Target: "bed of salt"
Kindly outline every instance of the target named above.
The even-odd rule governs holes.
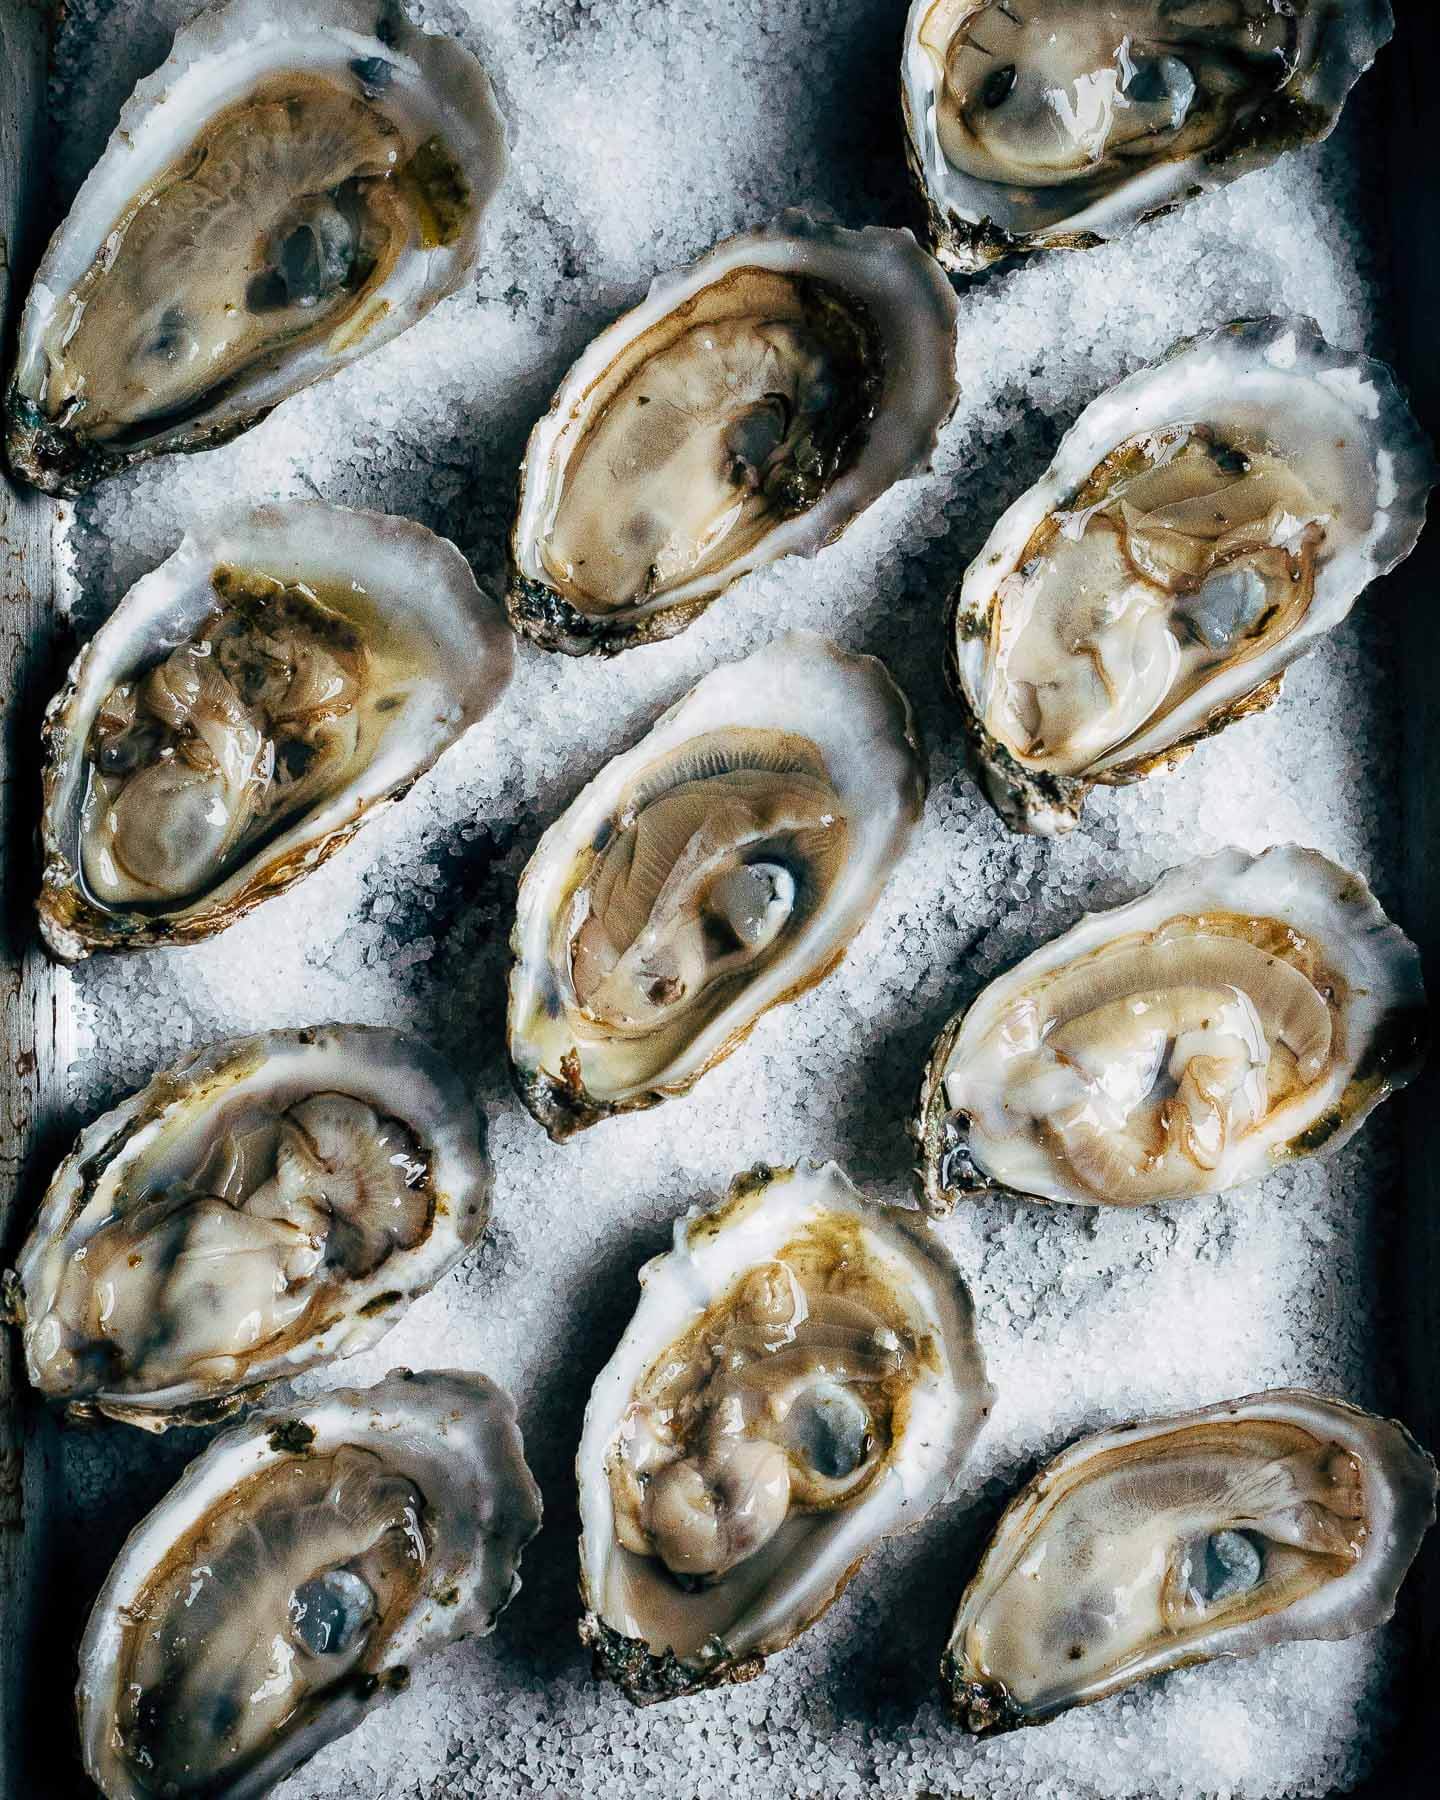
[[[1374,79],[1362,85],[1336,138],[1100,251],[1035,258],[962,294],[958,408],[930,475],[894,490],[827,551],[750,578],[676,641],[604,662],[524,651],[503,706],[343,855],[213,943],[178,952],[95,960],[76,977],[75,1106],[88,1115],[193,1045],[247,1029],[338,1019],[405,1024],[444,1046],[485,1106],[498,1185],[486,1243],[374,1351],[310,1383],[364,1383],[396,1364],[478,1366],[514,1391],[548,1516],[498,1633],[423,1665],[409,1690],[287,1782],[285,1800],[529,1795],[1070,1797],[1319,1795],[1358,1778],[1387,1730],[1389,1684],[1404,1648],[1388,1632],[1183,1672],[1037,1730],[978,1745],[946,1723],[937,1700],[936,1660],[982,1536],[1026,1472],[1082,1429],[1293,1381],[1383,1407],[1390,1399],[1375,1267],[1396,1178],[1395,1109],[1383,1110],[1342,1154],[1220,1199],[1133,1213],[970,1205],[939,1228],[969,1275],[998,1404],[956,1497],[909,1537],[883,1546],[822,1623],[753,1684],[640,1713],[591,1678],[576,1637],[574,1449],[587,1391],[633,1307],[637,1267],[666,1244],[673,1215],[754,1162],[834,1157],[873,1195],[908,1202],[906,1116],[932,1034],[984,980],[1092,907],[1132,896],[1174,862],[1222,845],[1300,840],[1367,872],[1392,912],[1398,897],[1394,647],[1383,589],[1291,675],[1281,704],[1208,745],[1173,776],[1093,798],[1081,830],[1056,845],[1009,835],[977,793],[941,677],[941,603],[1003,506],[1042,472],[1062,431],[1095,392],[1188,334],[1244,314],[1304,310],[1337,342],[1386,351]],[[160,462],[103,486],[74,512],[75,613],[82,634],[197,520],[232,502],[307,495],[410,514],[458,541],[484,582],[497,580],[523,439],[572,357],[660,271],[795,202],[853,224],[907,219],[894,83],[902,0],[473,1],[424,7],[488,65],[510,125],[514,153],[474,282],[421,325],[220,452]],[[921,831],[840,971],[800,1003],[776,1012],[691,1097],[552,1147],[507,1090],[502,1001],[515,881],[538,835],[598,765],[705,671],[791,626],[811,626],[885,657],[913,700],[930,750],[932,789]],[[59,181],[68,193],[94,159],[131,84],[160,61],[188,0],[68,0],[53,77]],[[110,1428],[66,1437],[68,1602],[78,1617],[121,1538],[203,1440]]]

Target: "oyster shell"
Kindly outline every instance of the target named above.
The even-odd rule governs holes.
[[[337,1025],[234,1038],[197,1052],[90,1125],[52,1179],[9,1286],[33,1386],[79,1415],[100,1413],[154,1430],[224,1417],[255,1397],[266,1384],[372,1345],[476,1243],[488,1220],[491,1180],[476,1109],[449,1068],[419,1041],[388,1029]]]
[[[515,628],[547,649],[607,654],[678,633],[730,584],[752,570],[788,554],[814,555],[895,482],[926,469],[940,429],[955,406],[956,300],[940,269],[905,230],[840,230],[789,211],[768,228],[729,239],[691,266],[655,279],[645,300],[601,334],[572,367],[528,443],[512,540],[508,609]]]
[[[1366,585],[1399,563],[1416,544],[1436,470],[1429,445],[1385,365],[1329,346],[1308,319],[1245,320],[1179,345],[1166,360],[1119,383],[1085,408],[1045,475],[1002,515],[950,601],[946,664],[990,798],[1011,828],[1052,836],[1070,830],[1092,785],[1126,783],[1174,765],[1204,738],[1276,699],[1284,669],[1344,618]]]
[[[1220,1192],[1298,1158],[1331,1153],[1352,1136],[1376,1104],[1412,1079],[1423,1053],[1428,1026],[1418,953],[1386,918],[1363,880],[1312,850],[1286,844],[1253,856],[1234,848],[1172,870],[1147,895],[1113,910],[1092,914],[993,982],[940,1033],[927,1065],[912,1133],[921,1150],[916,1185],[928,1211],[946,1212],[958,1198],[990,1193],[1077,1204],[1135,1205]]]
[[[236,436],[293,393],[389,341],[462,284],[478,259],[480,219],[506,167],[504,130],[485,71],[457,42],[414,28],[394,0],[229,0],[204,11],[177,34],[167,62],[135,88],[103,153],[48,247],[23,313],[16,369],[6,398],[7,456],[16,474],[51,493],[76,494],[101,477],[157,454],[206,448]]]
[[[1092,247],[1332,132],[1351,88],[1391,36],[1394,20],[1387,0],[1066,0],[912,0],[905,29],[901,86],[909,168],[926,209],[928,237],[946,268],[970,275],[1009,255],[1048,249]]]
[[[480,1374],[396,1371],[368,1390],[339,1390],[307,1403],[263,1412],[222,1434],[129,1536],[94,1606],[80,1649],[77,1700],[85,1769],[108,1800],[156,1800],[163,1795],[203,1793],[215,1800],[253,1800],[407,1684],[418,1661],[461,1637],[487,1634],[517,1590],[520,1553],[539,1528],[541,1508],[508,1395]]]
[[[592,1647],[596,1674],[614,1680],[637,1706],[749,1678],[828,1609],[881,1538],[916,1525],[949,1493],[993,1401],[974,1334],[970,1299],[957,1267],[918,1214],[865,1200],[833,1163],[753,1172],[734,1181],[723,1203],[676,1220],[673,1249],[642,1268],[640,1307],[591,1393],[580,1446],[582,1640]]]
[[[386,801],[399,797],[467,728],[490,712],[510,679],[514,641],[455,546],[409,521],[307,501],[233,513],[187,535],[171,558],[137,582],[73,664],[68,683],[48,707],[44,727],[41,928],[52,955],[73,962],[95,949],[134,949],[194,942],[217,932],[327,859]]]
[[[613,1114],[649,1107],[688,1088],[741,1042],[765,1010],[800,994],[833,970],[877,900],[921,813],[926,777],[907,702],[878,659],[850,655],[813,633],[793,633],[707,675],[632,748],[607,764],[544,835],[522,877],[512,941],[508,1047],[516,1086],[527,1107],[556,1141]]]
[[[1157,1674],[1220,1656],[1250,1655],[1278,1642],[1349,1637],[1389,1619],[1402,1580],[1435,1513],[1436,1466],[1402,1426],[1305,1390],[1277,1390],[1171,1418],[1126,1425],[1081,1438],[1042,1471],[1005,1512],[962,1601],[942,1664],[942,1685],[957,1720],[976,1734],[1034,1725]]]

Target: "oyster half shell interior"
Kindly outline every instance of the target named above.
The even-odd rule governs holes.
[[[389,1029],[336,1025],[234,1038],[197,1053],[91,1124],[54,1176],[17,1264],[14,1288],[30,1380],[39,1392],[81,1414],[98,1412],[152,1429],[225,1416],[269,1382],[372,1345],[476,1243],[488,1219],[491,1181],[475,1106],[449,1068],[419,1041]]]
[[[480,1374],[396,1371],[368,1390],[340,1390],[313,1402],[269,1411],[221,1435],[129,1536],[93,1608],[80,1650],[77,1701],[86,1771],[108,1800],[155,1800],[160,1795],[203,1794],[214,1800],[258,1800],[297,1766],[407,1685],[419,1660],[460,1637],[487,1634],[519,1586],[519,1553],[540,1527],[540,1496],[527,1467],[510,1397]]]
[[[837,964],[902,854],[923,802],[924,776],[907,703],[878,660],[846,654],[821,637],[797,632],[709,674],[633,748],[608,764],[542,838],[522,879],[513,942],[509,1030],[513,1074],[524,1102],[557,1140],[608,1116],[681,1094],[742,1040],[762,1012],[813,985]]]
[[[173,556],[134,586],[79,658],[46,716],[43,837],[46,860],[38,911],[51,952],[70,961],[91,951],[190,942],[207,937],[298,879],[340,847],[383,802],[404,789],[498,700],[510,677],[514,651],[497,607],[480,589],[455,546],[408,521],[307,501],[235,513],[187,536]]]
[[[1013,828],[1050,835],[1071,829],[1093,784],[1129,782],[1174,762],[1204,737],[1276,698],[1282,671],[1344,618],[1365,586],[1407,556],[1417,538],[1436,471],[1429,445],[1385,365],[1329,346],[1310,320],[1247,320],[1181,345],[1168,359],[1121,382],[1085,409],[1044,477],[1003,514],[951,601],[949,663],[988,793]]]
[[[688,268],[657,278],[645,300],[598,337],[573,367],[529,440],[512,543],[509,611],[517,628],[551,650],[606,652],[675,634],[739,576],[787,554],[813,554],[896,481],[926,468],[939,430],[955,405],[955,298],[941,270],[904,230],[843,231],[790,211],[766,229],[730,239]]]
[[[922,1152],[916,1177],[924,1205],[939,1213],[963,1196],[996,1192],[1051,1201],[1128,1206],[1219,1192],[1292,1160],[1338,1149],[1377,1104],[1415,1074],[1427,1034],[1418,952],[1381,910],[1362,879],[1312,851],[1289,844],[1253,856],[1231,849],[1171,871],[1148,895],[1111,911],[1093,914],[989,985],[940,1035],[927,1068],[914,1132]]]
[[[901,65],[909,161],[928,208],[931,235],[942,262],[970,274],[1007,255],[1043,249],[1089,247],[1333,131],[1350,89],[1390,37],[1394,23],[1386,0],[1044,0],[911,0]]]
[[[417,30],[391,0],[310,0],[300,8],[269,0],[230,0],[204,11],[178,34],[167,62],[136,88],[110,141],[49,247],[23,315],[17,370],[7,398],[8,456],[18,474],[53,493],[76,493],[100,476],[160,452],[198,449],[234,436],[291,393],[394,337],[460,284],[478,258],[480,217],[505,167],[504,130],[484,71],[457,42]]]
[[[1307,1391],[1285,1390],[1251,1396],[1184,1416],[1121,1427],[1081,1439],[1040,1473],[1007,1510],[961,1603],[943,1666],[943,1684],[958,1721],[978,1733],[1036,1724],[1169,1669],[1222,1656],[1248,1655],[1281,1641],[1350,1636],[1384,1622],[1435,1512],[1436,1466],[1401,1426]]]
[[[645,1266],[640,1308],[591,1395],[579,1457],[585,1638],[594,1650],[596,1668],[641,1705],[753,1675],[825,1610],[879,1539],[918,1522],[949,1490],[991,1404],[963,1282],[951,1259],[917,1214],[869,1202],[830,1164],[741,1176],[720,1206],[678,1220],[671,1253]]]

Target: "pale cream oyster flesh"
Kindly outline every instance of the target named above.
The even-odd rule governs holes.
[[[101,1413],[152,1429],[224,1417],[274,1380],[371,1346],[478,1241],[488,1219],[491,1182],[477,1110],[448,1066],[417,1040],[387,1029],[336,1025],[234,1038],[196,1053],[89,1126],[53,1177],[6,1291],[11,1311],[22,1327],[28,1377],[39,1392],[79,1415]]]
[[[1049,835],[1070,830],[1092,786],[1130,782],[1175,764],[1202,739],[1276,699],[1284,669],[1342,620],[1368,583],[1392,568],[1415,546],[1436,471],[1430,447],[1385,365],[1329,346],[1308,319],[1247,320],[1182,344],[1166,360],[1123,381],[1089,405],[1064,440],[1049,471],[1000,518],[951,600],[946,660],[988,794],[1012,828]]]
[[[581,1497],[583,1638],[592,1648],[596,1673],[615,1681],[638,1706],[749,1678],[824,1612],[880,1539],[918,1523],[951,1489],[991,1405],[966,1288],[951,1258],[918,1214],[866,1200],[832,1163],[738,1177],[722,1204],[678,1219],[672,1250],[641,1270],[642,1300],[614,1356],[597,1379],[587,1411],[577,1466]]]
[[[1344,1638],[1373,1628],[1391,1616],[1399,1587],[1435,1514],[1436,1466],[1402,1426],[1308,1391],[1278,1389],[1175,1417],[1121,1426],[1080,1439],[1045,1468],[1006,1511],[962,1600],[942,1666],[942,1685],[957,1720],[976,1734],[1035,1724],[1175,1668],[1295,1640]]]
[[[927,1066],[912,1132],[920,1148],[917,1184],[925,1207],[944,1212],[959,1198],[994,1192],[1049,1201],[1126,1206],[1218,1193],[1299,1158],[1333,1152],[1353,1134],[1376,1105],[1414,1076],[1428,1035],[1419,957],[1412,943],[1385,916],[1362,879],[1312,850],[1288,844],[1253,856],[1234,848],[1173,870],[1145,896],[1113,910],[1091,915],[993,982],[941,1032]]]
[[[480,218],[506,166],[504,132],[486,74],[468,51],[447,38],[417,29],[393,0],[231,0],[207,9],[178,33],[166,63],[139,84],[41,264],[22,319],[17,366],[6,399],[7,454],[15,472],[51,493],[75,493],[106,474],[161,452],[202,449],[237,435],[292,393],[395,337],[463,283],[478,259]]]
[[[941,260],[952,270],[971,274],[1008,255],[1046,249],[1090,247],[1332,132],[1351,88],[1392,34],[1390,0],[912,0],[905,32],[901,82],[910,169],[927,212],[929,236]]]
[[[134,586],[81,654],[46,715],[41,926],[51,953],[72,961],[96,949],[131,949],[203,939],[293,883],[339,848],[382,804],[403,791],[459,736],[493,707],[511,677],[512,641],[495,602],[478,589],[467,563],[453,545],[409,521],[310,502],[293,502],[232,514],[186,536],[176,553]]]
[[[521,880],[513,942],[508,1042],[515,1083],[527,1107],[557,1140],[613,1114],[647,1107],[687,1089],[738,1044],[768,1007],[792,999],[830,973],[867,917],[904,850],[923,805],[925,776],[907,702],[877,659],[847,654],[816,634],[793,633],[709,674],[633,747],[604,767],[542,839]]]
[[[395,1371],[376,1385],[266,1412],[222,1434],[129,1536],[95,1604],[80,1647],[77,1701],[85,1768],[106,1800],[259,1800],[293,1769],[411,1683],[423,1658],[460,1638],[488,1633],[517,1590],[520,1552],[540,1527],[540,1495],[527,1467],[510,1397],[478,1373]]]
[[[941,270],[905,230],[845,231],[789,211],[766,229],[731,238],[689,267],[656,279],[644,301],[598,337],[571,369],[528,444],[511,547],[510,615],[516,628],[548,649],[607,653],[676,633],[737,578],[786,554],[814,554],[896,481],[926,469],[939,431],[955,405],[956,300]]]

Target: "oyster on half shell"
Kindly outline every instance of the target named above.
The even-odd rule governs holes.
[[[707,675],[632,748],[607,764],[542,838],[519,884],[509,1003],[509,1051],[516,1087],[531,1112],[557,1141],[601,1119],[682,1094],[744,1039],[762,1013],[812,987],[835,967],[874,906],[921,814],[926,778],[907,702],[878,659],[848,654],[817,634],[793,633]]]
[[[788,554],[814,555],[895,482],[926,469],[940,429],[955,406],[956,300],[941,270],[905,230],[845,231],[788,211],[768,228],[731,238],[689,267],[656,279],[643,302],[604,331],[574,364],[528,442],[512,539],[508,608],[514,627],[549,650],[608,653],[674,635],[740,576]]]
[[[905,29],[901,86],[910,170],[926,208],[929,238],[946,267],[969,275],[1010,254],[1096,245],[1332,132],[1350,90],[1394,30],[1389,0],[912,0]]]
[[[615,1681],[637,1706],[750,1678],[828,1609],[881,1538],[918,1525],[950,1492],[993,1401],[974,1334],[970,1298],[955,1263],[919,1214],[866,1200],[832,1163],[738,1177],[723,1202],[678,1219],[671,1251],[644,1266],[638,1311],[591,1393],[577,1463],[581,1505],[582,1639],[592,1648],[596,1673]]]
[[[395,0],[228,0],[206,9],[178,33],[166,63],[139,84],[40,265],[21,322],[17,364],[5,401],[8,461],[18,476],[54,494],[76,494],[101,477],[152,456],[220,444],[262,419],[279,401],[392,339],[460,286],[477,262],[481,216],[506,167],[504,131],[485,72],[460,44],[413,26]]]
[[[912,1132],[921,1153],[915,1176],[922,1202],[930,1212],[946,1212],[958,1199],[993,1192],[1048,1201],[1129,1206],[1217,1193],[1298,1158],[1333,1152],[1357,1130],[1373,1108],[1416,1073],[1428,1033],[1424,993],[1416,948],[1382,911],[1362,879],[1314,851],[1289,844],[1252,856],[1233,848],[1172,870],[1145,896],[1113,910],[1092,914],[987,986],[940,1034],[928,1061]]]
[[[1402,1581],[1435,1514],[1436,1465],[1401,1425],[1304,1390],[1278,1389],[1171,1418],[1121,1426],[1082,1438],[1042,1470],[1005,1513],[962,1600],[942,1666],[942,1688],[957,1720],[977,1734],[1034,1725],[1171,1669],[1300,1639],[1341,1639],[1388,1620]]]
[[[96,950],[190,943],[214,934],[324,861],[495,705],[510,679],[514,647],[495,602],[481,592],[455,546],[410,521],[310,502],[292,502],[234,513],[187,535],[171,558],[137,582],[73,664],[68,683],[47,709],[44,727],[41,928],[51,954],[71,962]]]
[[[220,1435],[130,1535],[95,1602],[80,1648],[77,1699],[84,1767],[107,1800],[162,1800],[184,1794],[215,1800],[259,1800],[296,1767],[408,1685],[419,1661],[460,1638],[488,1634],[517,1590],[520,1553],[539,1528],[541,1505],[508,1395],[478,1373],[397,1370],[375,1385],[261,1413]]]
[[[1429,445],[1385,365],[1329,346],[1308,319],[1245,320],[1182,344],[1165,360],[1120,382],[1085,408],[1045,475],[1002,515],[950,601],[946,665],[990,799],[1013,829],[1052,835],[1069,831],[1093,785],[1126,783],[1174,765],[1206,737],[1275,700],[1285,668],[1343,620],[1366,585],[1401,562],[1417,542],[1436,469]]]
[[[448,1065],[417,1040],[386,1028],[333,1025],[231,1039],[197,1052],[88,1126],[52,1179],[7,1289],[23,1335],[28,1376],[37,1390],[79,1417],[99,1413],[153,1430],[225,1417],[277,1380],[371,1346],[477,1242],[488,1220],[491,1182],[477,1110]]]

